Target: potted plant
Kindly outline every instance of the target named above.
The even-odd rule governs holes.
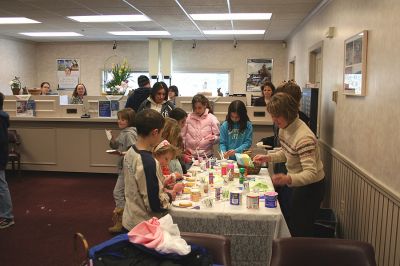
[[[21,82],[19,77],[15,76],[10,82],[11,89],[13,93],[13,95],[18,95],[20,94],[21,86]]]
[[[113,65],[112,70],[112,72],[113,78],[106,84],[109,89],[111,94],[114,95],[122,95],[125,93],[126,87],[126,82],[130,76],[132,71],[126,60],[124,60],[122,64],[117,64]]]

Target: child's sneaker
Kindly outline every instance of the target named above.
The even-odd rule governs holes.
[[[13,219],[9,219],[3,218],[5,219],[1,219],[0,222],[0,229],[4,229],[9,227],[15,224],[15,223]]]

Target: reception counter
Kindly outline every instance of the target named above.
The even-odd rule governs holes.
[[[35,100],[35,116],[17,114],[17,104],[18,98],[14,96],[5,96],[4,109],[10,116],[10,129],[16,129],[21,139],[20,147],[22,170],[81,172],[108,173],[117,173],[117,156],[105,153],[110,146],[105,133],[106,128],[118,132],[117,119],[113,117],[107,118],[99,117],[99,111],[98,104],[99,100],[107,100],[106,96],[93,96],[85,97],[83,105],[60,105],[59,96],[31,96],[29,100]],[[263,137],[272,135],[272,121],[268,121],[268,117],[262,115],[265,109],[261,107],[253,109],[249,107],[249,116],[253,123],[254,130],[253,135],[253,145]],[[227,97],[221,97],[225,98],[220,104],[214,103],[216,116],[222,123],[225,119],[227,107],[232,99]],[[123,97],[118,100],[120,109],[124,108],[127,97]],[[90,118],[80,118],[83,113],[90,114]],[[180,97],[184,102],[188,100],[184,97]],[[187,103],[185,109],[190,112]]]

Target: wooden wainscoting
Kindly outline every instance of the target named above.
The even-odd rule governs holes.
[[[400,199],[396,195],[360,169],[352,162],[332,148],[321,142],[321,155],[324,165],[328,185],[328,203],[337,215],[339,227],[339,236],[343,238],[365,241],[370,243],[374,246],[376,254],[376,261],[379,266],[396,266],[400,265]]]

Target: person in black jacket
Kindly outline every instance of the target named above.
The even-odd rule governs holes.
[[[255,100],[253,105],[256,106],[266,106],[266,105],[270,100],[272,96],[275,92],[275,87],[272,82],[265,82],[261,87],[262,96],[258,98]]]
[[[152,87],[150,96],[145,100],[142,103],[138,109],[138,112],[142,111],[140,110],[151,109],[155,110],[158,112],[164,117],[168,117],[171,110],[175,109],[175,108],[174,104],[170,101],[167,100],[167,98],[168,88],[162,83],[164,82],[156,82]]]
[[[7,113],[3,111],[3,105],[5,96],[0,92],[0,229],[6,228],[14,224],[14,218],[12,212],[12,205],[11,198],[7,182],[5,178],[5,171],[8,161],[8,138],[9,116]]]
[[[139,107],[142,103],[142,102],[148,98],[151,92],[151,88],[150,81],[148,77],[144,75],[142,75],[138,77],[138,82],[139,88],[135,90],[134,91],[128,98],[126,103],[125,108],[131,108],[136,112],[138,112]]]

